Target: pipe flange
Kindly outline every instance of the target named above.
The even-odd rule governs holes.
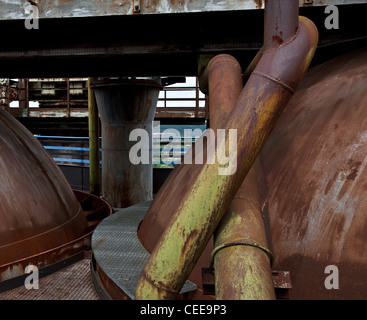
[[[233,246],[248,246],[255,247],[263,251],[267,256],[269,259],[271,267],[273,264],[274,257],[272,252],[267,248],[255,241],[250,239],[244,239],[242,240],[238,240],[226,243],[225,243],[214,248],[211,255],[210,262],[210,267],[213,268],[214,264],[214,258],[218,251],[219,251],[225,248]]]

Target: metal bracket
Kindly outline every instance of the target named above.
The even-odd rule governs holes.
[[[202,284],[203,294],[206,295],[215,295],[215,280],[214,269],[212,268],[202,268]]]
[[[272,270],[272,278],[275,291],[276,297],[278,300],[283,299],[289,299],[289,290],[292,289],[292,285],[290,273],[289,271],[282,271]]]
[[[133,0],[133,13],[140,13],[141,11],[141,0]]]

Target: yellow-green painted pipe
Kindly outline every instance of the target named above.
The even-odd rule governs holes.
[[[91,84],[93,80],[90,76],[88,79],[88,117],[89,139],[89,162],[90,184],[90,190],[91,194],[99,196],[100,194],[100,169],[99,136],[99,123],[98,110],[93,90],[91,88]]]
[[[227,211],[220,223],[215,233],[215,248],[212,255],[213,264],[215,272],[215,291],[216,299],[221,300],[273,300],[276,298],[271,271],[272,254],[268,248],[264,224],[261,212],[261,207],[256,175],[257,167],[254,163]]]
[[[215,273],[215,294],[217,299],[236,300],[266,300],[275,299],[275,294],[271,272],[271,266],[268,255],[269,254],[264,225],[261,213],[260,202],[255,169],[253,165],[230,205],[214,235],[215,245],[212,257]],[[208,65],[201,79],[202,85],[209,97],[209,104],[210,126],[213,130],[222,128],[228,115],[235,104],[243,88],[243,82],[241,76],[241,69],[236,59],[227,55],[217,55]],[[248,69],[253,69],[248,73],[248,77],[255,68],[261,57],[263,48]]]
[[[229,129],[237,129],[237,144],[230,149],[229,140],[219,141],[215,151],[207,154],[206,161],[202,164],[184,165],[179,168],[186,174],[184,183],[179,188],[172,186],[172,190],[167,196],[168,205],[159,204],[161,210],[174,210],[171,220],[159,240],[142,272],[136,288],[135,299],[176,299],[182,287],[206,245],[241,185],[265,141],[276,123],[307,69],[315,52],[318,40],[317,28],[308,18],[300,17],[299,27],[295,36],[281,46],[270,49],[264,52],[257,66],[250,77],[237,102],[227,120],[224,127],[227,133]],[[224,146],[228,155],[235,155],[236,167],[234,169],[234,160],[228,168],[228,173],[236,169],[232,175],[218,175],[219,170],[222,166],[216,161]],[[180,197],[176,196],[177,191],[184,194]],[[179,184],[183,181],[172,181]]]

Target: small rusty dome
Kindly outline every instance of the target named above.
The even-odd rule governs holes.
[[[55,248],[83,236],[87,230],[87,222],[81,207],[72,190],[61,171],[36,138],[14,118],[3,110],[0,110],[0,264],[1,270],[0,281],[17,275],[5,268],[5,266]]]

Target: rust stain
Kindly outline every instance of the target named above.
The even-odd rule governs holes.
[[[264,0],[254,0],[255,4],[256,4],[256,8],[259,9],[261,9],[262,8],[264,4]]]
[[[283,43],[283,39],[279,36],[277,35],[273,35],[272,38],[273,42],[275,42],[279,45],[281,45]]]
[[[188,1],[186,0],[169,0],[170,5],[175,9],[178,7],[182,7],[185,6],[186,2]]]
[[[348,164],[351,170],[351,173],[345,178],[348,180],[352,180],[354,181],[358,173],[359,168],[361,165],[362,164],[361,161],[356,161],[350,160],[349,159]]]

